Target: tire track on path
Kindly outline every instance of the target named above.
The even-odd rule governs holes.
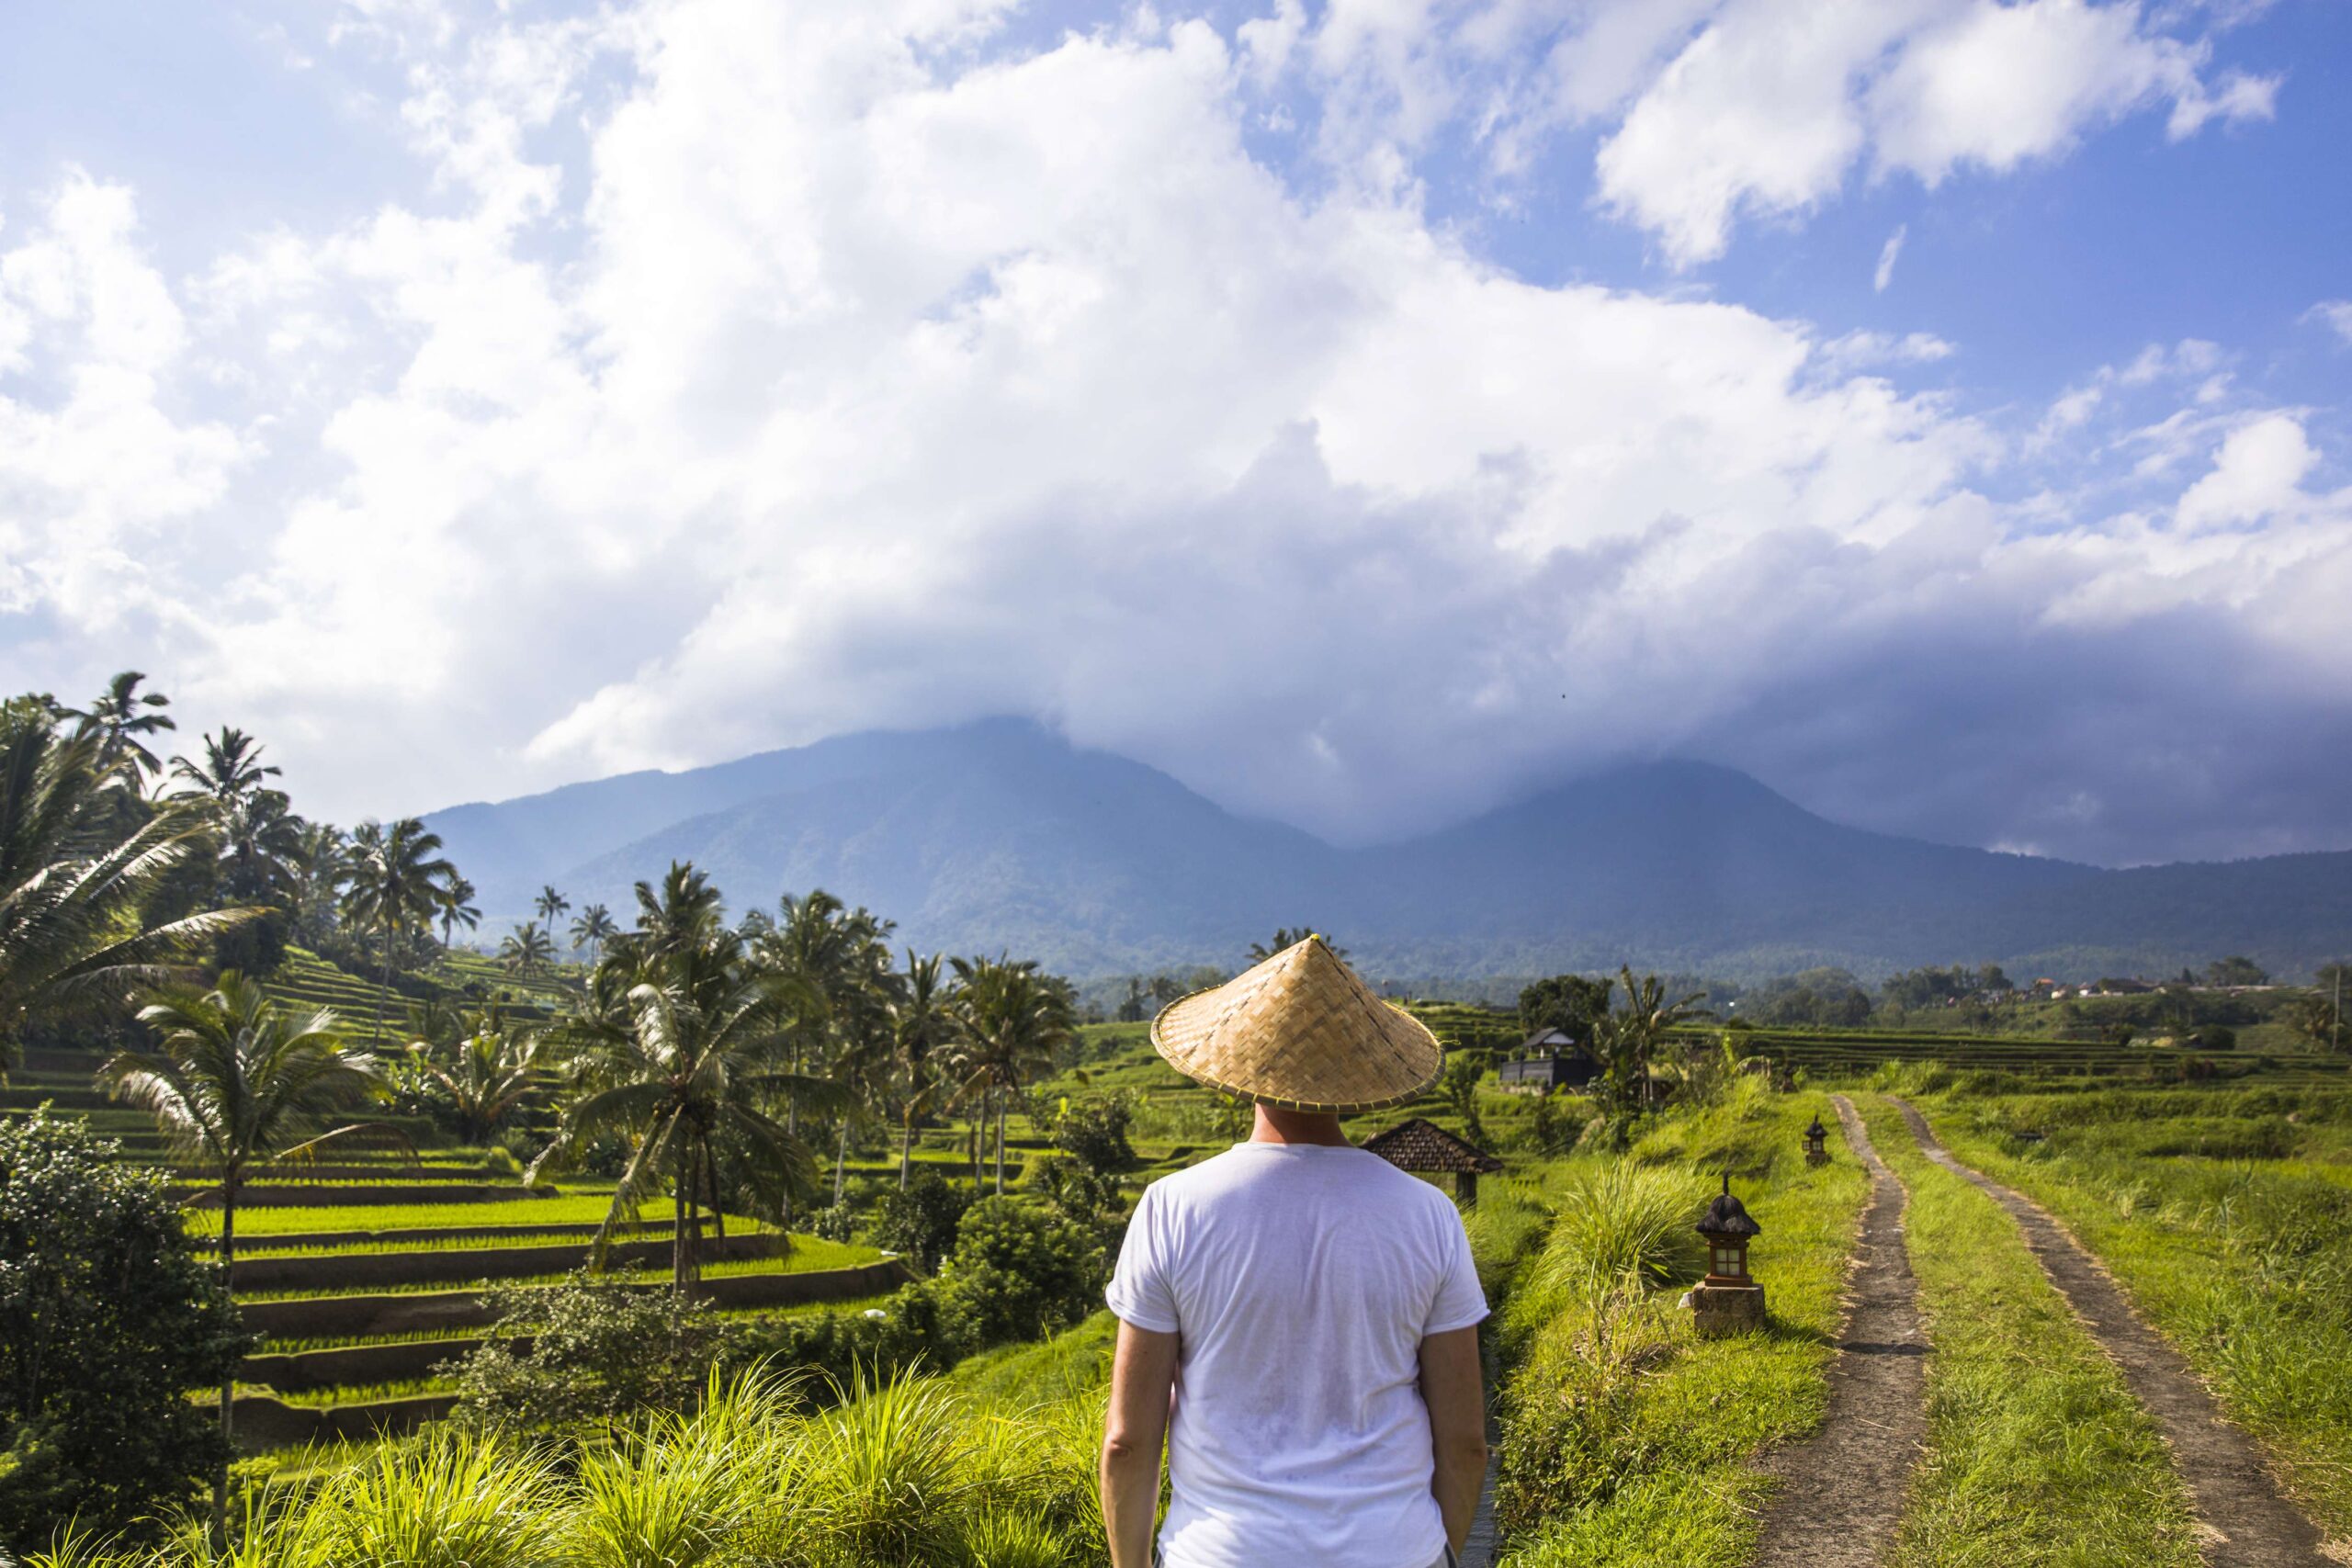
[[[1848,1144],[1871,1175],[1873,1194],[1864,1214],[1849,1285],[1850,1306],[1840,1333],[1825,1422],[1814,1437],[1775,1450],[1758,1467],[1781,1483],[1761,1517],[1759,1568],[1795,1568],[1799,1564],[1867,1568],[1883,1560],[1905,1502],[1906,1480],[1920,1456],[1926,1435],[1924,1380],[1928,1350],[1903,1230],[1907,1191],[1877,1154],[1860,1120],[1845,1096],[1832,1097]]]
[[[2014,1217],[2041,1269],[2122,1372],[2127,1386],[2160,1425],[2206,1536],[2199,1553],[2210,1568],[2334,1568],[2316,1527],[2280,1494],[2252,1438],[2224,1418],[2186,1360],[2132,1312],[2121,1291],[2094,1258],[2034,1201],[1962,1163],[1946,1151],[1923,1116],[1906,1101],[1890,1095],[1926,1156],[1980,1189]]]

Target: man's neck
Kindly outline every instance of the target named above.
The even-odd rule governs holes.
[[[1336,1114],[1295,1111],[1260,1104],[1255,1107],[1255,1122],[1250,1142],[1258,1143],[1350,1146],[1350,1143]]]

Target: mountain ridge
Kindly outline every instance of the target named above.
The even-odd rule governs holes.
[[[2115,870],[1886,835],[1827,821],[1732,767],[1689,760],[1630,764],[1553,786],[1449,828],[1373,848],[1339,849],[1296,828],[1235,816],[1158,770],[1109,752],[1078,748],[1027,720],[994,719],[937,730],[862,732],[679,773],[635,773],[500,803],[468,803],[429,816],[494,920],[523,919],[542,883],[629,918],[631,885],[682,859],[704,867],[738,909],[820,886],[899,921],[901,940],[924,950],[1014,952],[1080,978],[1200,964],[1230,964],[1273,927],[1310,919],[1333,931],[1374,973],[1471,977],[1643,964],[1740,977],[1835,961],[1869,976],[1920,963],[1993,960],[2038,972],[2168,970],[2240,950],[2290,973],[2352,947],[2352,852]]]

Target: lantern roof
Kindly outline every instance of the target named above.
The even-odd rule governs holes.
[[[1811,1124],[1806,1130],[1806,1136],[1815,1138],[1826,1137],[1826,1130],[1822,1123],[1816,1112],[1814,1116]]]
[[[1711,1203],[1695,1227],[1701,1235],[1710,1236],[1752,1237],[1761,1234],[1761,1226],[1748,1213],[1740,1201],[1729,1192],[1728,1173],[1724,1173],[1723,1191]]]

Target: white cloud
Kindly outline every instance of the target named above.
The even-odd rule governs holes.
[[[708,761],[845,729],[1028,711],[1170,768],[1234,805],[1362,834],[1449,815],[1523,782],[1624,754],[1820,737],[1797,694],[2064,636],[2120,638],[2188,604],[2222,629],[2261,626],[2284,661],[2332,656],[2346,635],[2304,603],[2347,551],[2343,514],[2267,437],[2233,435],[2171,529],[2057,500],[1995,502],[2013,445],[1995,422],[1904,380],[1955,349],[1928,333],[1826,333],[1726,303],[1513,279],[1426,219],[1411,180],[1351,179],[1305,196],[1247,152],[1262,90],[1320,47],[1385,71],[1337,90],[1408,146],[1410,124],[1364,107],[1417,70],[1415,8],[1335,7],[1317,34],[1286,8],[1236,45],[1182,20],[996,54],[975,44],[998,6],[679,2],[586,32],[449,28],[437,9],[396,45],[411,91],[403,123],[441,191],[322,235],[272,230],[173,293],[139,255],[124,193],[103,221],[53,220],[0,262],[0,403],[61,420],[84,368],[143,377],[146,439],[43,488],[36,518],[92,515],[217,565],[199,580],[145,579],[161,629],[136,651],[190,706],[261,730],[322,811],[408,809],[627,767]],[[1784,107],[1788,202],[1864,154],[1859,70],[1925,23],[1826,15],[1799,67],[1763,7],[1726,6],[1697,35],[1632,29],[1623,59],[1671,58],[1611,144],[1668,153],[1710,82],[1734,94],[1690,243],[1754,204],[1739,130]],[[73,547],[43,521],[12,593],[68,627],[57,667],[106,672],[127,645],[66,582]],[[2211,344],[2178,344],[2086,384],[2052,441],[2129,386],[2154,394],[2221,371]],[[249,425],[175,423],[174,395],[208,367],[230,372]],[[119,505],[91,468],[164,465]],[[2288,531],[2204,527],[2265,505],[2294,512]],[[2005,675],[2009,695],[2047,688],[2047,662]],[[2211,450],[2223,407],[2177,442]],[[2017,835],[2064,846],[2064,829],[2028,821]]]
[[[1883,244],[1873,273],[1873,290],[1883,294],[1892,282],[1895,265],[1906,237],[1907,226],[1899,224]]]
[[[2241,425],[2225,438],[2211,470],[2183,493],[2175,513],[2184,527],[2192,528],[2257,522],[2295,506],[2302,499],[2301,483],[2319,461],[2300,423],[2290,415],[2273,412]]]
[[[47,610],[88,631],[117,632],[127,615],[153,606],[141,558],[159,529],[217,501],[245,450],[239,435],[219,423],[178,418],[162,391],[162,380],[183,358],[187,344],[183,317],[164,282],[140,252],[131,193],[74,170],[51,192],[37,222],[13,247],[0,245],[0,611]]]
[[[2318,321],[2330,329],[2346,344],[2352,344],[2352,300],[2330,300],[2314,305],[2306,314],[2306,319]]]
[[[1883,0],[1875,5],[1829,7],[1785,5],[1779,0],[1724,0],[1638,88],[1574,91],[1556,76],[1545,84],[1555,97],[1520,107],[1519,118],[1538,124],[1602,118],[1626,104],[1597,155],[1600,201],[1611,211],[1654,232],[1671,263],[1687,266],[1722,254],[1740,218],[1797,218],[1834,197],[1865,158],[1877,173],[1905,172],[1932,187],[1963,166],[2004,173],[2030,160],[2064,154],[2081,136],[2136,109],[2169,103],[2168,133],[2177,141],[2211,123],[2270,118],[2279,81],[2227,71],[2207,85],[2208,44],[2157,30],[2132,3],[2094,6],[2083,0]]]

